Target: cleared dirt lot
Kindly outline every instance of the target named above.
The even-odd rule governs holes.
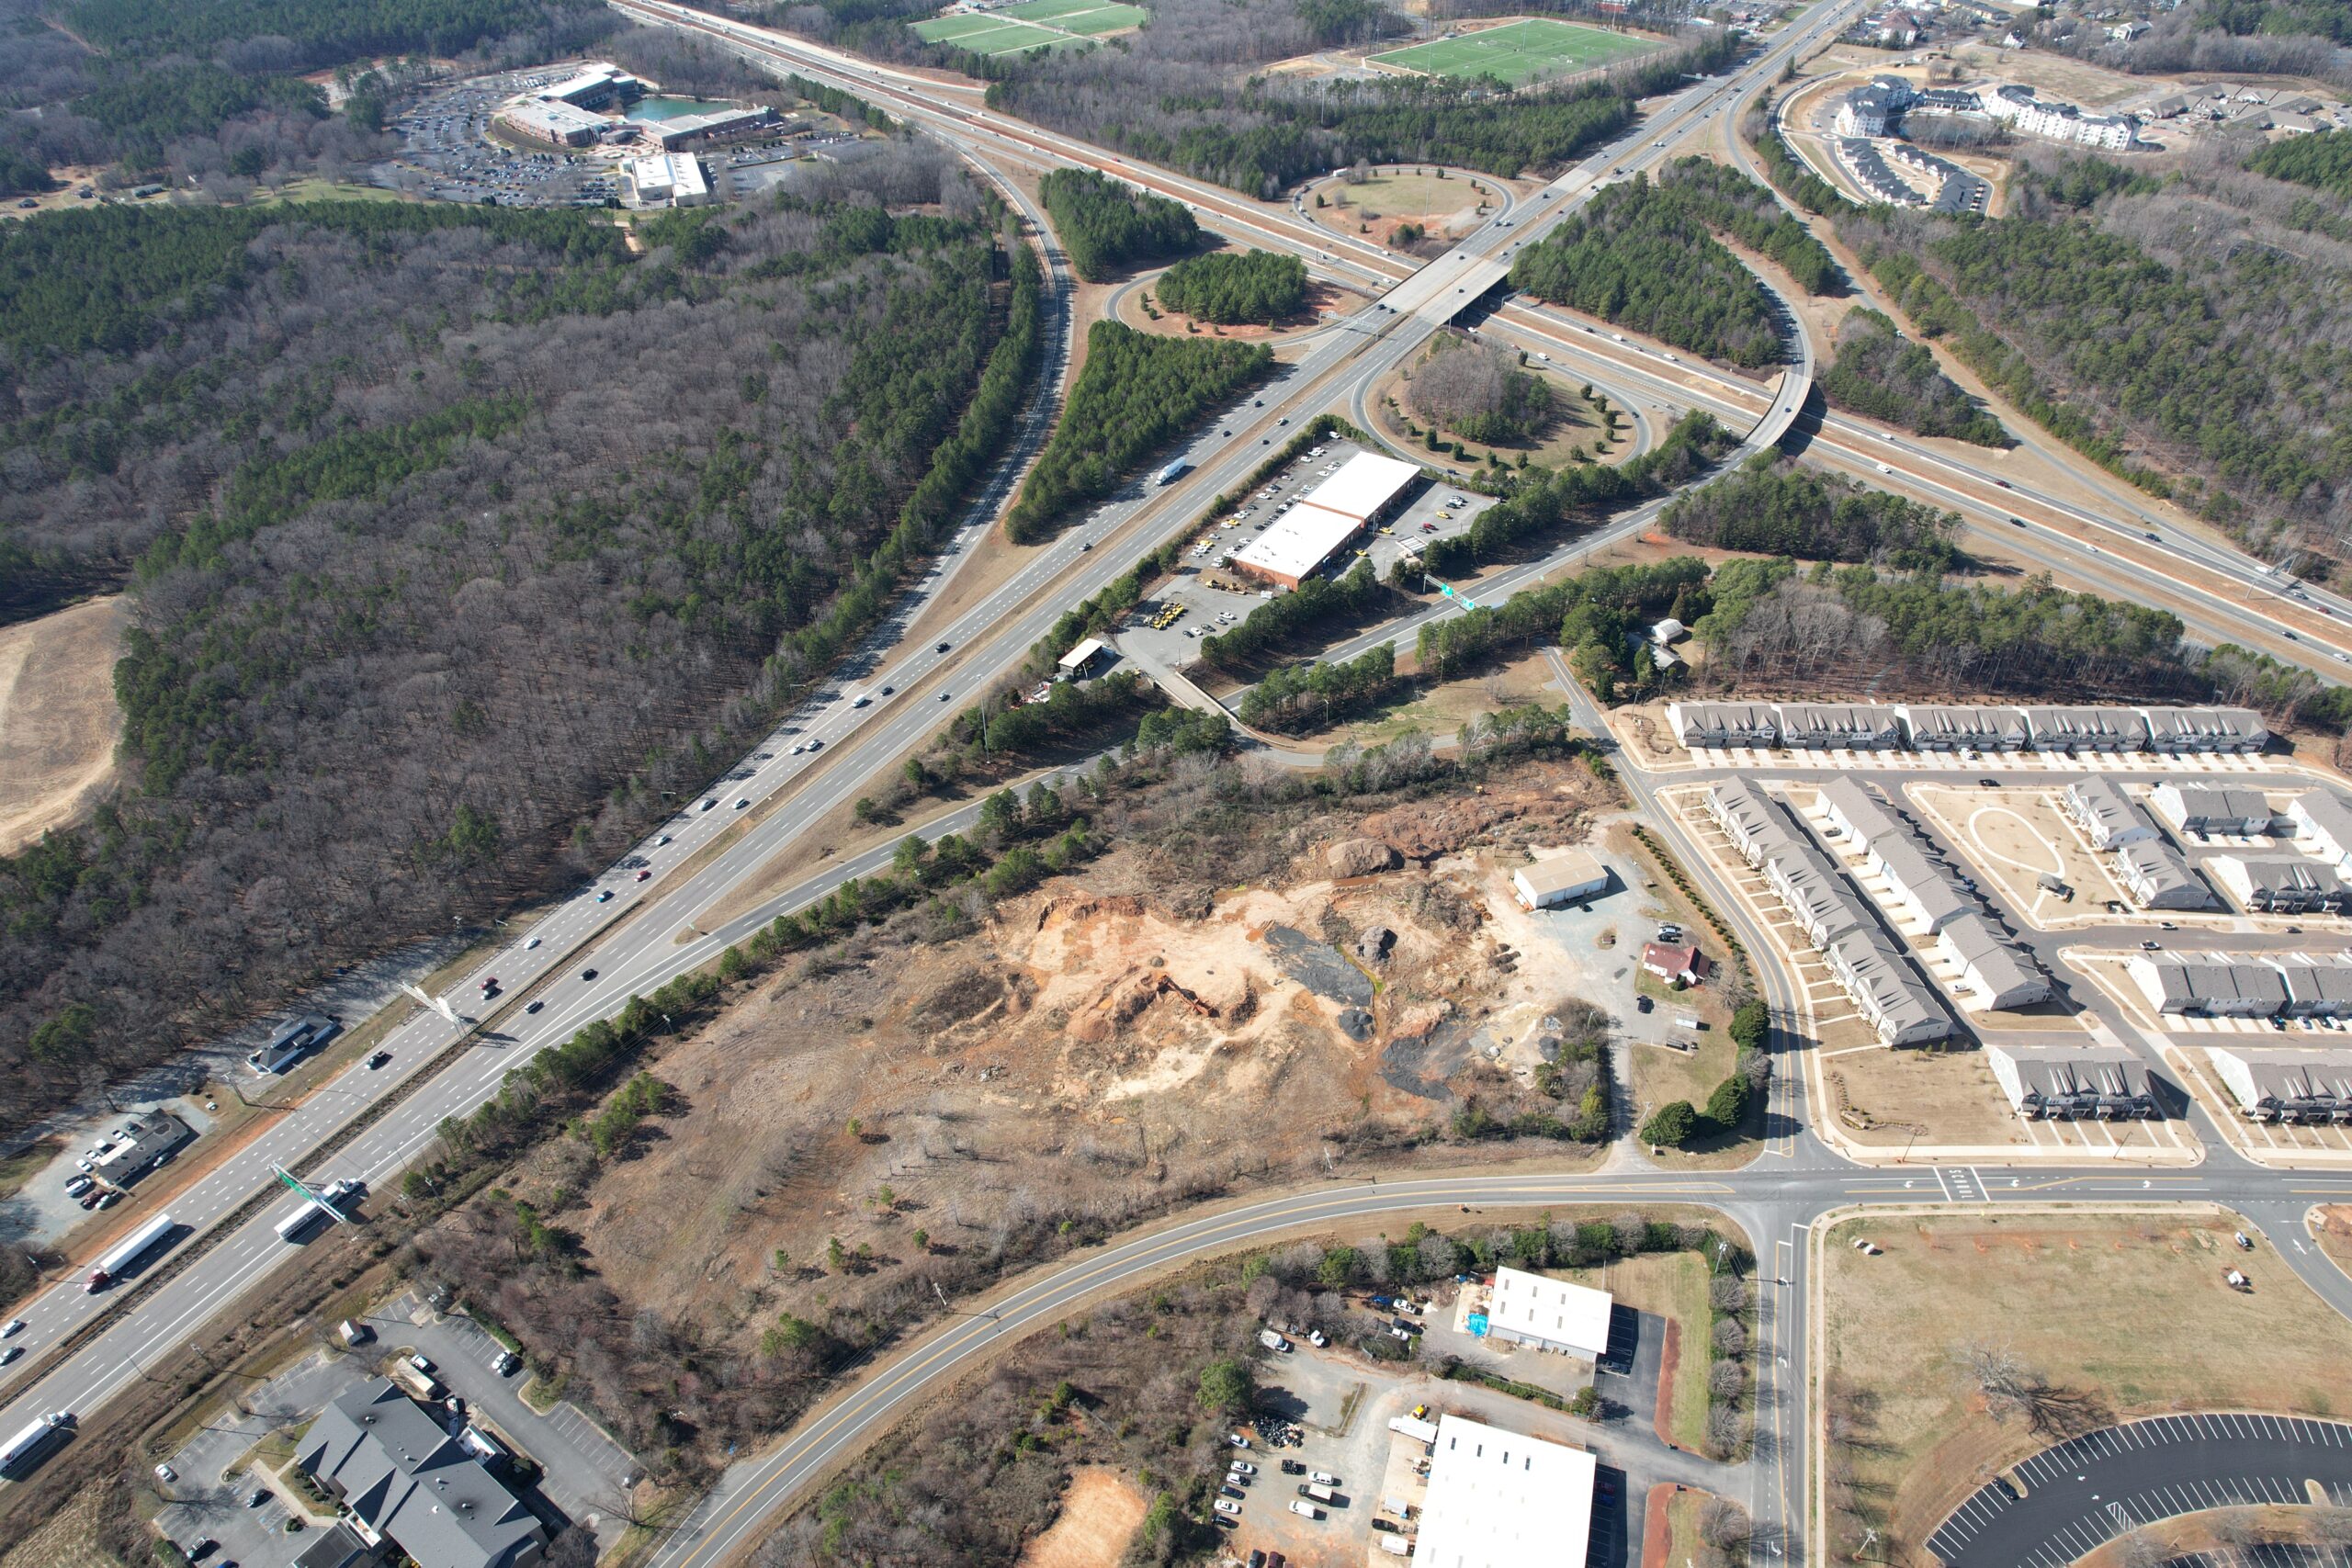
[[[1112,1470],[1085,1468],[1075,1474],[1062,1498],[1061,1512],[1050,1527],[1028,1544],[1019,1561],[1021,1568],[1115,1568],[1146,1512],[1147,1499],[1131,1481]]]
[[[119,594],[93,600],[0,631],[0,854],[11,853],[49,831],[79,821],[111,784],[122,719],[114,695],[113,671],[126,618],[125,601]]]
[[[1835,1434],[1826,1467],[1833,1540],[1860,1537],[1859,1519],[1890,1543],[1923,1541],[1951,1506],[2002,1469],[2051,1441],[2019,1419],[1996,1422],[1954,1357],[1973,1341],[2008,1349],[2048,1387],[2080,1430],[2145,1414],[2215,1408],[2320,1414],[2340,1407],[2352,1327],[2311,1292],[2264,1246],[2242,1255],[2230,1238],[2245,1222],[2221,1210],[2182,1207],[2158,1213],[1875,1215],[1830,1226],[1820,1242],[1818,1347],[1826,1413]],[[2230,1290],[2222,1272],[2235,1264],[2254,1279],[2251,1293]],[[2214,1353],[2229,1345],[2263,1347],[2259,1357]],[[1851,1245],[1865,1236],[1884,1250],[1866,1258]]]

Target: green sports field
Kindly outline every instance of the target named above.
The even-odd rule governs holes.
[[[958,14],[914,23],[914,31],[927,42],[939,42],[989,56],[1022,52],[1034,49],[1074,47],[1098,36],[1132,29],[1148,18],[1145,8],[1112,0],[1025,0],[988,14]]]
[[[1657,41],[1548,18],[1529,18],[1478,31],[1373,56],[1372,63],[1431,75],[1464,78],[1490,74],[1513,86],[1579,73],[1657,48]]]

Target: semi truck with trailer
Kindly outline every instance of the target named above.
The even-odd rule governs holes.
[[[85,1288],[90,1294],[101,1292],[112,1284],[128,1269],[170,1237],[175,1236],[181,1227],[172,1216],[167,1213],[158,1215],[143,1224],[99,1258],[91,1270]]]
[[[1190,460],[1181,458],[1170,462],[1159,470],[1156,479],[1156,484],[1162,486],[1171,483],[1193,468]]]
[[[17,1478],[35,1466],[42,1457],[69,1435],[74,1419],[70,1412],[51,1412],[42,1416],[17,1433],[0,1450],[0,1477]]]

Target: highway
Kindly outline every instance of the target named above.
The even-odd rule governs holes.
[[[209,1247],[190,1262],[168,1253],[146,1272],[177,1269],[165,1287],[139,1297],[138,1280],[95,1296],[64,1278],[26,1306],[28,1357],[0,1377],[5,1423],[67,1408],[88,1419],[159,1359],[265,1290],[271,1261],[286,1253],[271,1228],[298,1201],[270,1200],[272,1166],[365,1180],[379,1193],[432,1145],[439,1122],[481,1104],[513,1067],[837,885],[882,863],[886,850],[824,865],[740,917],[716,914],[935,731],[957,705],[1002,679],[1063,610],[1109,583],[1146,550],[1193,529],[1213,496],[1235,488],[1311,412],[1351,404],[1504,276],[1511,252],[1586,198],[1607,169],[1648,169],[1841,26],[1858,5],[1818,6],[1734,76],[1695,84],[1660,104],[1645,124],[1505,211],[1447,255],[1396,278],[1397,259],[1320,230],[1296,213],[1117,159],[978,108],[960,89],[649,0],[614,0],[638,18],[716,30],[753,59],[848,86],[980,159],[1098,166],[1192,204],[1217,230],[1313,256],[1322,273],[1385,297],[1306,344],[1297,361],[1207,423],[1182,454],[1197,466],[1171,486],[1135,486],[1046,546],[1013,552],[1002,581],[956,599],[996,551],[990,526],[1047,427],[1069,332],[1068,279],[1040,215],[1010,181],[999,184],[1047,240],[1055,307],[1049,367],[1023,432],[934,568],[831,684],[801,704],[741,765],[639,844],[632,859],[600,874],[458,982],[449,997],[458,1022],[420,1008],[385,1039],[393,1061],[380,1072],[356,1064],[265,1123],[245,1146],[164,1205]],[[717,1562],[831,1459],[989,1337],[1049,1321],[1073,1299],[1200,1250],[1422,1202],[1549,1203],[1603,1178],[1510,1179],[1499,1186],[1450,1182],[1305,1194],[1172,1226],[1103,1252],[1004,1299],[981,1341],[960,1317],[911,1349],[938,1352],[914,1382],[878,1369],[748,1475],[712,1499],[703,1528],[665,1547],[662,1562]],[[2245,604],[2109,551],[2092,558],[2050,518],[2084,529],[2116,525],[2051,498],[1999,490],[1936,449],[1831,415],[1815,454],[1850,469],[1883,461],[1979,521],[1996,504],[2036,517],[2030,541],[2058,570],[2105,573],[2127,599],[2154,588],[2200,603],[2200,634],[2245,626]],[[1679,408],[1713,407],[1761,447],[1781,438],[1810,390],[1811,344],[1774,396],[1727,374],[1603,338],[1557,313],[1512,306],[1481,329],[1548,344],[1555,359]],[[1752,1215],[1760,1247],[1828,1203],[1852,1201],[1850,1171],[1793,1133],[1784,1157],[1818,1159],[1816,1185],[1775,1189],[1743,1172],[1703,1199]],[[2181,569],[2270,593],[2263,569],[2239,556],[2170,543]],[[1789,1341],[1792,1371],[1764,1408],[1792,1434],[1801,1418],[1803,1346]],[[1801,1492],[1781,1468],[1757,1514],[1794,1529]],[[1656,502],[1577,542],[1577,552],[1647,525]],[[1792,1074],[1776,1090],[1775,1115],[1802,1127],[1800,1088]],[[2256,623],[2282,632],[2304,624],[2283,596]],[[1557,568],[1557,558],[1481,585],[1482,596]],[[968,821],[968,807],[924,826],[933,835]],[[2247,1201],[2276,1192],[2247,1167]],[[123,1228],[154,1211],[134,1204]]]

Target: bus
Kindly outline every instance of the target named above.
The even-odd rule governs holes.
[[[42,1416],[19,1432],[0,1450],[0,1477],[17,1478],[30,1469],[52,1448],[69,1434],[74,1419],[71,1412],[53,1412]]]
[[[126,1270],[181,1228],[170,1214],[161,1214],[143,1224],[101,1258],[92,1269],[85,1289],[90,1294],[107,1289]]]
[[[340,1180],[318,1190],[320,1201],[304,1200],[297,1211],[279,1222],[275,1228],[280,1240],[290,1244],[298,1242],[317,1225],[330,1218],[340,1216],[344,1203],[357,1193],[358,1182]]]

